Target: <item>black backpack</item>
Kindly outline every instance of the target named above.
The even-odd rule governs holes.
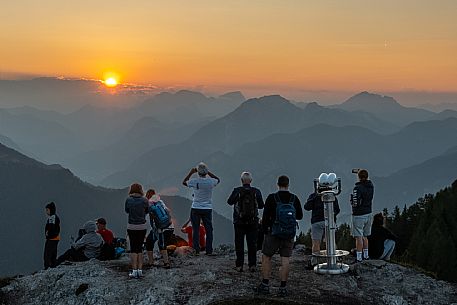
[[[238,204],[239,210],[239,218],[241,223],[249,224],[256,223],[258,213],[256,197],[256,193],[255,189],[251,188],[244,188],[244,187],[240,189]]]
[[[277,192],[274,196],[276,203],[276,218],[272,226],[272,231],[271,235],[277,237],[281,239],[291,239],[295,237],[296,233],[297,226],[296,217],[296,211],[294,205],[295,199],[295,195],[291,194],[290,197],[290,201],[287,203],[282,203]]]

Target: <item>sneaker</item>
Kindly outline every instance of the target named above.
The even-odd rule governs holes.
[[[129,277],[132,278],[138,278],[138,270],[131,270],[133,271],[129,273]]]
[[[267,285],[263,283],[260,284],[260,285],[254,288],[255,293],[260,294],[268,294],[270,293],[269,289],[269,285]]]
[[[137,272],[137,276],[139,277],[143,277],[143,273],[141,269],[138,269]]]
[[[286,297],[288,293],[287,290],[287,288],[285,287],[279,287],[278,296],[279,297]]]
[[[200,251],[195,251],[194,255],[197,256],[201,255],[200,254]]]
[[[252,272],[256,272],[257,270],[256,266],[249,266],[249,271]]]
[[[364,257],[363,260],[370,260],[370,258],[368,257]]]

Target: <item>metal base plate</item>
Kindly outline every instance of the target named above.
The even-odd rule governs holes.
[[[338,263],[330,268],[329,267],[327,263],[321,263],[323,264],[319,264],[314,267],[314,272],[318,273],[319,274],[327,274],[334,275],[347,273],[349,270],[349,265],[341,263]]]

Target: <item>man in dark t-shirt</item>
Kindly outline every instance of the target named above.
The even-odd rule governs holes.
[[[279,296],[283,297],[287,295],[286,287],[289,270],[289,261],[293,248],[295,236],[288,238],[282,238],[274,234],[274,224],[277,220],[276,213],[278,204],[285,204],[292,203],[295,210],[295,219],[291,220],[294,227],[296,224],[296,220],[301,220],[303,217],[303,212],[300,201],[297,196],[289,192],[289,178],[283,175],[278,178],[278,192],[269,195],[266,200],[262,220],[262,227],[265,233],[265,237],[262,250],[263,255],[262,260],[262,274],[263,278],[261,284],[256,288],[256,292],[264,294],[269,293],[269,279],[271,275],[271,258],[278,250],[281,257],[281,262],[280,277],[281,283],[279,291]]]

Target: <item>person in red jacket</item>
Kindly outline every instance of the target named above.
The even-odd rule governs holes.
[[[187,234],[188,238],[188,244],[191,248],[193,245],[193,234],[192,225],[189,225],[189,224],[191,220],[190,219],[181,227],[181,232]],[[201,249],[204,250],[206,247],[206,233],[205,228],[201,222],[199,230],[199,244]]]
[[[96,221],[97,227],[97,233],[99,233],[102,237],[104,241],[105,244],[111,245],[113,241],[114,237],[113,232],[110,230],[106,228],[106,223],[107,225],[106,219],[102,218],[98,218]]]

